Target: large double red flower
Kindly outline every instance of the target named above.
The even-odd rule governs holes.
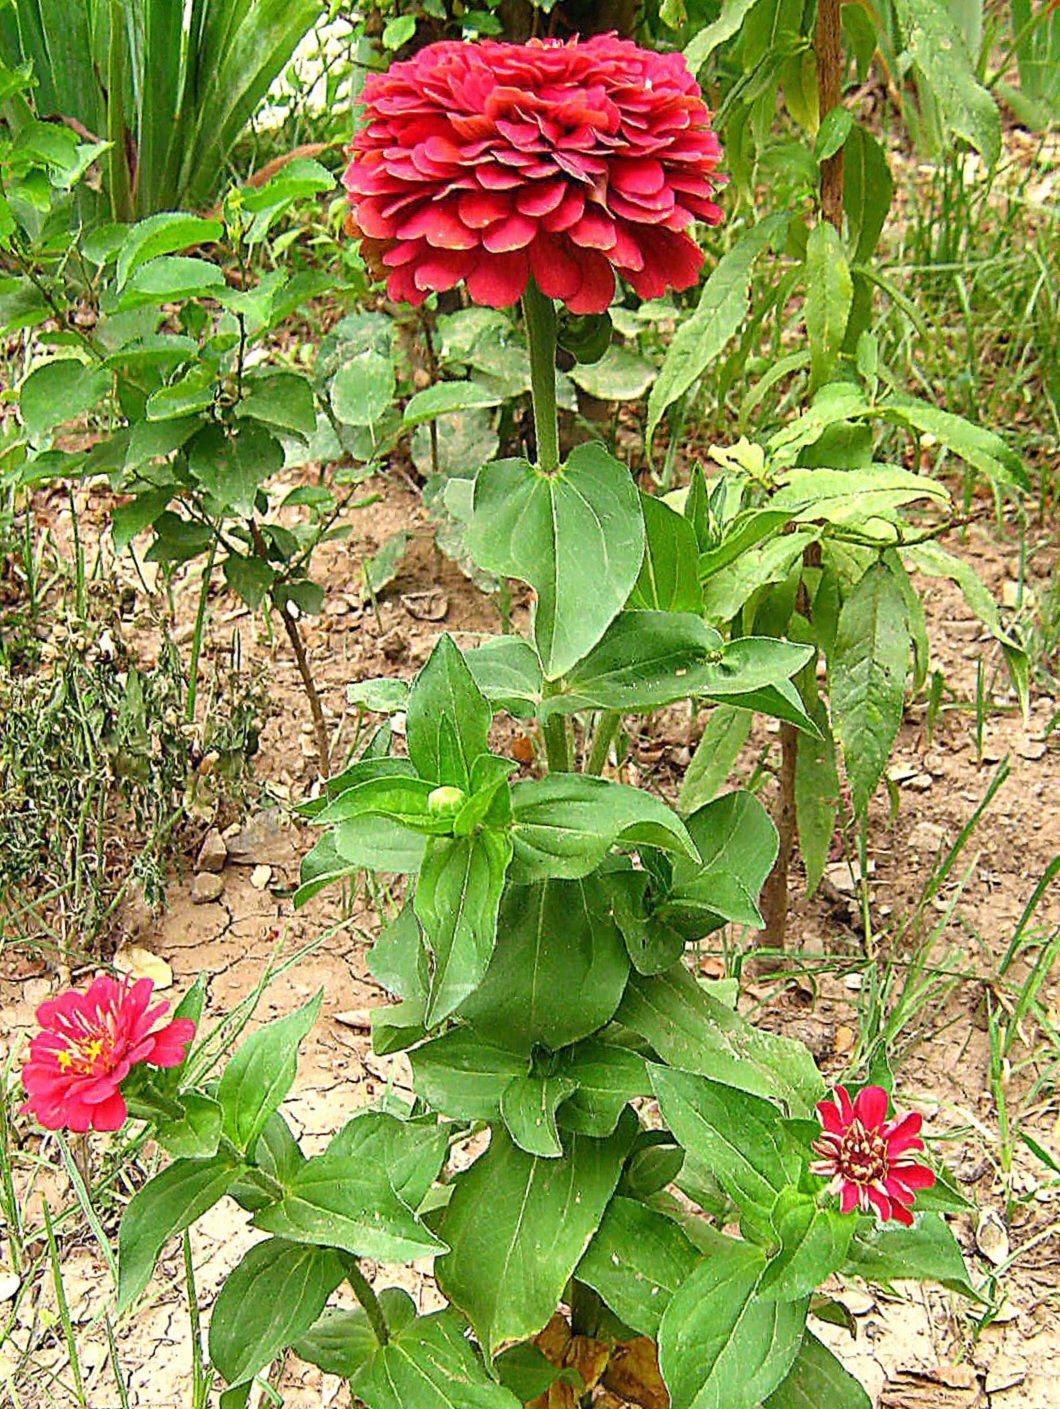
[[[861,1089],[853,1101],[844,1087],[836,1086],[831,1098],[820,1101],[816,1108],[823,1131],[812,1147],[819,1158],[809,1166],[812,1173],[830,1180],[829,1192],[839,1195],[841,1212],[875,1212],[882,1222],[892,1219],[908,1227],[913,1222],[911,1211],[917,1192],[933,1187],[936,1174],[916,1158],[925,1149],[920,1134],[922,1119],[917,1111],[887,1121],[889,1099],[885,1089],[872,1084]]]
[[[696,219],[715,225],[723,216],[714,201],[719,145],[695,80],[680,54],[656,54],[609,34],[581,41],[438,43],[368,79],[363,90],[365,124],[356,137],[344,181],[351,205],[351,231],[362,238],[362,252],[393,298],[420,305],[429,292],[447,290],[464,280],[472,302],[502,308],[518,301],[531,274],[543,292],[577,313],[603,312],[613,298],[615,271],[644,299],[695,284],[703,256],[688,231]]]

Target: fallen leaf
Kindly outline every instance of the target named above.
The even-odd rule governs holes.
[[[656,1342],[646,1337],[639,1337],[633,1341],[617,1343],[603,1378],[604,1385],[632,1404],[640,1405],[642,1409],[669,1409],[670,1399],[659,1370]]]
[[[576,1335],[569,1341],[563,1356],[563,1365],[573,1368],[579,1375],[586,1390],[594,1388],[600,1381],[608,1364],[611,1352],[609,1345],[605,1342],[582,1335]]]
[[[994,1209],[987,1207],[981,1210],[976,1227],[975,1239],[978,1249],[992,1265],[999,1266],[1007,1260],[1010,1247],[1008,1233],[1000,1216]]]
[[[165,990],[173,986],[173,975],[170,965],[163,959],[142,946],[133,944],[118,949],[113,958],[114,968],[120,973],[136,980],[150,978],[156,990]]]

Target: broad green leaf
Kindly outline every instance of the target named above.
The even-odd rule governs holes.
[[[414,394],[406,405],[403,417],[404,426],[410,428],[444,415],[476,409],[490,408],[499,404],[504,398],[497,390],[473,381],[450,381],[436,383]]]
[[[817,532],[806,529],[780,535],[749,547],[730,563],[714,570],[703,586],[703,610],[706,620],[723,624],[735,619],[745,603],[764,587],[784,580],[801,559],[805,548],[817,538]],[[783,517],[790,519],[792,511],[786,510]]]
[[[639,974],[653,975],[665,972],[683,955],[686,941],[684,934],[660,917],[655,909],[650,876],[645,870],[614,870],[607,875],[607,883],[611,892],[616,922],[623,936],[630,959]]]
[[[315,819],[318,825],[337,825],[373,816],[385,819],[428,835],[442,836],[451,831],[454,812],[432,802],[432,795],[436,795],[436,783],[413,775],[408,761],[404,759],[386,760],[387,764],[399,765],[373,776],[358,778],[330,801]],[[336,837],[336,843],[342,851],[340,831]]]
[[[279,1184],[288,1185],[304,1162],[305,1158],[286,1121],[276,1110],[269,1117],[254,1149],[254,1166],[246,1169],[229,1191],[231,1197],[244,1209],[254,1213],[273,1202],[275,1191],[258,1178],[258,1171],[265,1173]]]
[[[756,901],[776,858],[778,846],[776,830],[766,810],[752,793],[735,790],[707,804],[686,819],[689,831],[702,859],[699,865],[681,858],[674,862],[671,886],[655,913],[680,931],[687,940],[698,940],[727,922],[760,927],[762,922]]]
[[[456,1027],[439,1037],[421,1045],[409,1054],[415,1093],[432,1108],[456,1120],[492,1121],[499,1118],[501,1096],[512,1079],[528,1074],[528,1058],[501,1047],[487,1043],[469,1029]]]
[[[388,357],[369,349],[358,353],[336,371],[331,385],[330,398],[335,417],[344,425],[368,427],[381,418],[393,403],[396,385],[393,361]]]
[[[501,1095],[500,1112],[511,1139],[525,1152],[547,1158],[558,1158],[563,1152],[556,1123],[556,1109],[575,1089],[576,1084],[569,1076],[531,1074],[514,1077]]]
[[[831,709],[834,732],[842,747],[855,814],[863,816],[888,759],[901,722],[910,650],[910,641],[904,597],[893,573],[881,562],[870,567],[845,600],[840,614],[835,644],[830,665]]]
[[[561,1368],[552,1364],[534,1342],[526,1341],[514,1345],[497,1357],[494,1363],[494,1370],[502,1384],[515,1394],[520,1404],[527,1404],[548,1394],[549,1389],[558,1382],[569,1384],[581,1388],[581,1378],[572,1367]]]
[[[463,654],[478,687],[496,709],[503,709],[518,717],[531,717],[542,697],[543,679],[536,653],[528,642],[515,635],[503,635],[494,637]]]
[[[382,1164],[397,1196],[412,1209],[418,1209],[438,1175],[448,1152],[448,1132],[445,1126],[428,1117],[401,1119],[387,1111],[367,1110],[356,1114],[332,1140],[327,1153],[356,1162],[363,1160]]]
[[[485,1042],[528,1054],[538,1045],[555,1051],[595,1032],[610,1020],[621,1000],[630,967],[624,944],[612,917],[607,889],[597,876],[575,881],[552,880],[530,886],[512,885],[504,893],[498,918],[496,948],[483,981],[459,1011]]]
[[[819,739],[803,732],[798,736],[795,777],[795,798],[798,839],[806,874],[806,894],[812,897],[820,882],[834,836],[839,797],[839,785],[835,747],[824,702],[818,697],[810,707],[811,715],[820,732]]]
[[[132,428],[123,465],[126,470],[133,470],[152,460],[167,457],[175,450],[181,448],[205,422],[198,416],[152,421],[138,421]]]
[[[347,685],[347,702],[373,712],[388,714],[403,712],[407,707],[409,691],[409,683],[401,678],[384,676],[366,680],[352,682]]]
[[[878,141],[861,124],[855,124],[843,147],[843,203],[847,221],[852,263],[864,263],[871,258],[890,208],[894,185],[886,155]]]
[[[497,914],[512,853],[512,842],[508,833],[486,828],[473,835],[428,840],[413,903],[433,959],[427,1011],[427,1025],[432,1026],[453,1012],[476,988],[488,968],[497,932]]]
[[[702,612],[702,595],[699,583],[698,542],[693,522],[656,497],[642,493],[641,502],[646,534],[646,550],[640,573],[627,607],[660,610],[666,612]]]
[[[461,1320],[451,1309],[412,1320],[375,1352],[354,1377],[351,1388],[357,1399],[369,1409],[449,1409],[520,1409],[520,1403],[509,1390],[491,1379],[479,1355],[466,1338]]]
[[[959,29],[948,8],[934,0],[896,0],[895,11],[905,37],[907,51],[924,77],[948,128],[969,142],[992,168],[997,161],[1001,146],[1000,116],[993,96],[979,83]]]
[[[366,965],[371,976],[390,992],[404,999],[426,996],[426,960],[420,927],[411,904],[406,903],[400,912],[384,927],[367,955]]]
[[[335,854],[353,869],[400,874],[415,874],[421,867],[427,837],[383,816],[363,815],[337,825],[332,834]]]
[[[294,1012],[260,1028],[244,1041],[229,1060],[219,1082],[216,1095],[224,1114],[223,1132],[239,1148],[252,1152],[269,1116],[288,1093],[295,1077],[299,1044],[309,1031],[318,1015],[323,991]]]
[[[684,50],[684,57],[690,71],[696,75],[713,52],[723,43],[737,33],[756,0],[723,0],[719,17],[697,33]]]
[[[477,565],[490,573],[527,582],[538,594],[533,634],[546,679],[553,680],[563,675],[594,646],[625,603],[637,579],[644,553],[644,529],[638,494],[629,472],[598,443],[588,442],[575,447],[564,466],[552,476],[543,474],[524,460],[502,460],[483,467],[475,481],[474,514],[467,530],[467,548]]]
[[[211,1313],[209,1332],[209,1358],[230,1385],[242,1384],[271,1362],[279,1352],[303,1336],[318,1319],[327,1300],[345,1276],[345,1262],[337,1251],[270,1238],[253,1246],[225,1280]]]
[[[772,1226],[780,1240],[780,1249],[771,1259],[760,1283],[759,1293],[768,1299],[792,1301],[808,1296],[844,1263],[856,1222],[854,1218],[835,1209],[819,1207],[813,1196],[789,1187],[780,1193],[770,1215]]]
[[[812,654],[812,647],[798,643],[754,636],[741,636],[724,644],[720,661],[705,664],[696,670],[692,684],[694,692],[706,699],[727,700],[744,708],[749,708],[791,719],[802,727],[811,728],[791,679],[805,666]],[[774,692],[778,692],[792,706],[782,714],[775,707]]]
[[[154,1133],[158,1142],[174,1158],[210,1159],[217,1153],[222,1121],[221,1109],[217,1102],[205,1094],[189,1091],[178,1097],[183,1111],[183,1118],[156,1119]]]
[[[706,1077],[661,1066],[649,1065],[649,1074],[665,1122],[679,1142],[696,1161],[707,1166],[744,1215],[757,1224],[767,1223],[778,1194],[798,1175],[798,1162],[786,1148],[779,1111],[771,1102]]]
[[[209,295],[225,287],[223,271],[216,265],[201,258],[186,256],[163,255],[154,258],[138,267],[128,280],[119,299],[118,308],[124,310],[147,306],[156,306]]]
[[[224,560],[223,570],[226,583],[246,604],[253,611],[257,610],[276,580],[276,571],[262,558],[241,555],[233,552]]]
[[[796,1356],[804,1333],[807,1304],[763,1301],[756,1292],[766,1258],[760,1249],[735,1240],[707,1257],[677,1291],[664,1314],[659,1333],[660,1368],[670,1394],[671,1409],[756,1409],[786,1376]]]
[[[379,1343],[363,1309],[359,1306],[355,1308],[328,1307],[306,1333],[291,1346],[297,1356],[329,1373],[347,1379],[352,1378],[379,1347]],[[378,1299],[390,1333],[396,1335],[416,1316],[416,1308],[408,1293],[398,1288],[384,1288],[378,1294]]]
[[[961,1295],[976,1297],[959,1245],[939,1213],[925,1212],[915,1216],[913,1226],[906,1228],[892,1221],[858,1233],[850,1245],[846,1269],[871,1281],[886,1283],[896,1279],[909,1278],[936,1282]]]
[[[831,223],[821,217],[810,232],[807,244],[805,271],[806,290],[805,319],[811,354],[811,390],[826,381],[834,367],[845,337],[853,296],[853,283],[839,234]]]
[[[659,977],[632,976],[616,1019],[645,1039],[662,1060],[687,1071],[698,1072],[752,1094],[775,1097],[785,1102],[793,1114],[806,1115],[823,1093],[824,1085],[811,1055],[802,1043],[756,1028],[701,987],[681,965]]]
[[[682,822],[659,799],[641,790],[589,776],[555,773],[542,779],[518,781],[511,789],[513,816],[512,836],[514,847],[511,880],[523,885],[555,876],[574,880],[595,870],[612,845],[621,842],[631,845],[646,844],[697,859],[698,854]]]
[[[768,246],[782,239],[790,218],[787,211],[767,217],[742,236],[733,248],[721,259],[704,286],[695,312],[681,323],[671,342],[649,397],[646,436],[649,447],[655,430],[667,408],[687,392],[719,356],[730,339],[743,325],[748,312],[751,270],[755,260]]]
[[[856,1379],[847,1372],[834,1354],[811,1332],[807,1330],[795,1360],[786,1377],[763,1403],[763,1409],[826,1409],[873,1409],[868,1394]]]
[[[636,1098],[652,1094],[645,1059],[639,1053],[594,1037],[574,1045],[564,1053],[565,1060],[558,1069],[575,1083],[575,1090],[559,1109],[558,1122],[561,1128],[599,1137],[612,1135],[626,1106]]]
[[[119,1314],[127,1310],[147,1285],[162,1247],[170,1237],[191,1225],[226,1194],[245,1167],[222,1150],[210,1159],[178,1159],[138,1190],[124,1210],[119,1231],[119,1274],[117,1307]]]
[[[202,217],[182,212],[163,212],[138,222],[129,229],[118,252],[115,270],[115,286],[120,291],[137,268],[159,255],[168,255],[200,244],[215,243],[221,239],[225,228],[220,220]]]
[[[598,360],[590,363],[577,363],[569,372],[570,379],[583,391],[602,401],[632,401],[641,398],[657,376],[655,366],[630,349],[613,343]]]
[[[283,446],[263,427],[251,424],[237,428],[229,435],[221,425],[211,425],[198,432],[187,446],[188,465],[192,474],[226,511],[244,518],[252,516],[258,491],[268,477],[283,467]]]
[[[470,668],[450,636],[444,634],[439,639],[426,663],[413,682],[407,705],[407,737],[409,756],[420,777],[469,790],[472,764],[488,747],[488,733],[492,719],[491,706],[476,684]]]
[[[684,818],[712,800],[732,770],[750,731],[752,717],[750,712],[731,705],[719,704],[712,709],[682,782],[678,798],[677,809]]]
[[[74,421],[96,407],[111,385],[111,374],[102,368],[88,365],[74,358],[60,358],[36,367],[22,383],[19,392],[19,411],[28,436],[34,440],[62,425]]]
[[[357,1147],[356,1130],[349,1135],[341,1131],[324,1154],[302,1162],[287,1186],[283,1199],[256,1212],[253,1222],[254,1227],[294,1242],[342,1249],[352,1254],[390,1262],[409,1261],[439,1251],[443,1246],[397,1194],[383,1161],[387,1151],[380,1147],[369,1154]]]
[[[657,708],[700,692],[701,681],[710,678],[711,671],[702,667],[723,662],[724,642],[719,634],[691,613],[662,610],[638,610],[619,613],[600,641],[565,677],[560,691],[545,697],[538,712],[540,717],[594,708],[628,711]],[[678,524],[685,521],[673,515]]]
[[[878,464],[863,470],[847,471],[824,468],[790,469],[783,474],[781,486],[774,494],[772,502],[790,511],[795,519],[802,522],[822,521],[835,524],[861,526],[865,520],[874,517],[894,519],[897,509],[903,504],[925,498],[946,507],[950,501],[948,491],[939,481],[890,465]]]
[[[147,398],[146,409],[148,421],[178,420],[183,424],[185,419],[198,413],[207,411],[213,406],[216,390],[216,370],[207,362],[195,362],[178,380],[155,391]]]
[[[567,1152],[561,1159],[544,1159],[521,1152],[500,1128],[493,1128],[489,1149],[465,1172],[455,1177],[453,1197],[440,1223],[439,1233],[452,1250],[435,1263],[439,1286],[448,1299],[467,1316],[481,1345],[491,1360],[504,1347],[538,1333],[552,1316],[568,1281],[599,1224],[616,1185],[637,1123],[632,1118],[621,1123],[613,1136],[603,1141],[573,1134]]]
[[[316,405],[311,383],[304,377],[290,372],[272,372],[247,383],[247,394],[237,407],[236,414],[241,417],[249,417],[285,431],[305,436],[311,436],[316,428]]]
[[[593,1288],[620,1319],[635,1330],[654,1339],[658,1334],[660,1321],[675,1292],[686,1281],[701,1258],[675,1221],[633,1199],[614,1197],[597,1232],[577,1268],[576,1277]]]

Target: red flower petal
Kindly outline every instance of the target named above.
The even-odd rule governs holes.
[[[473,302],[490,307],[499,308],[511,306],[518,301],[525,289],[529,273],[529,263],[525,251],[519,250],[506,254],[499,254],[478,263],[473,267],[467,278],[468,293]]]
[[[886,1119],[889,1100],[886,1090],[878,1086],[871,1085],[861,1088],[854,1102],[854,1114],[868,1130],[878,1129]]]
[[[525,248],[534,239],[538,228],[536,222],[523,214],[515,214],[488,227],[482,237],[482,244],[489,253],[502,253]]]

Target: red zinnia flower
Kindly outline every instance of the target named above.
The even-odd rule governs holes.
[[[119,1087],[134,1064],[145,1062],[157,1067],[178,1067],[196,1028],[189,1019],[175,1019],[155,1031],[151,1030],[171,1005],[164,1001],[149,1009],[152,981],[146,977],[131,984],[100,975],[83,994],[70,990],[39,1005],[36,1015],[41,1031],[32,1039],[29,1059],[22,1067],[22,1082],[29,1098],[21,1109],[32,1114],[48,1130],[66,1128],[76,1132],[119,1130],[128,1112]]]
[[[845,1087],[837,1086],[831,1099],[821,1100],[816,1109],[824,1131],[812,1148],[821,1158],[809,1166],[812,1173],[831,1179],[828,1192],[839,1194],[841,1211],[846,1213],[858,1208],[865,1213],[875,1210],[882,1222],[891,1218],[908,1227],[912,1222],[911,1208],[917,1191],[929,1188],[936,1182],[933,1170],[916,1162],[915,1155],[925,1149],[919,1134],[923,1118],[916,1112],[887,1122],[888,1095],[880,1086],[864,1086],[852,1103]]]
[[[543,292],[579,314],[603,312],[612,301],[615,270],[645,299],[695,284],[703,257],[687,230],[697,219],[716,225],[723,215],[712,199],[721,180],[716,171],[720,148],[698,87],[681,54],[651,53],[611,34],[580,41],[532,40],[525,44],[440,42],[368,79],[362,93],[366,123],[355,139],[344,181],[352,208],[350,230],[363,239],[362,253],[392,297],[418,306],[428,294],[465,282],[472,302],[502,308],[518,301],[531,274]]]

